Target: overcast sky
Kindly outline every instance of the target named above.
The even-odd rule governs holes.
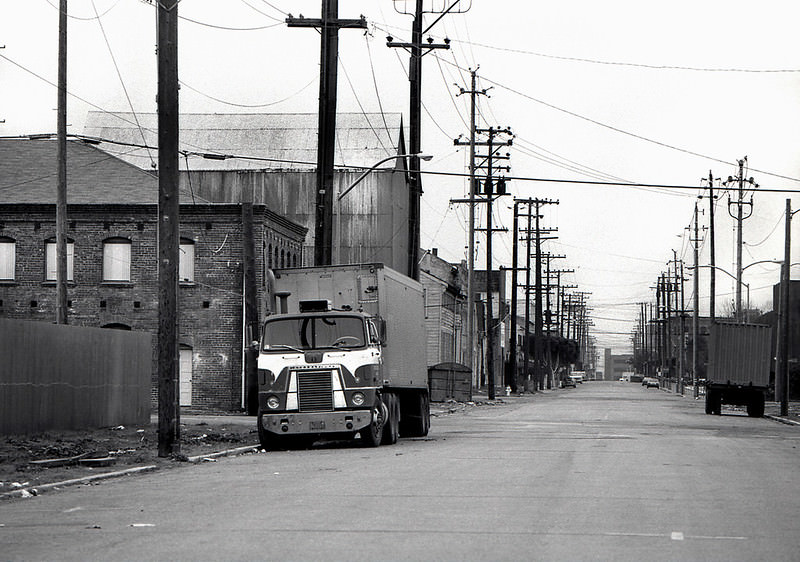
[[[458,95],[460,86],[469,89],[469,71],[478,67],[479,89],[491,88],[479,101],[480,126],[511,127],[516,136],[511,151],[511,195],[497,202],[494,224],[511,229],[513,197],[558,199],[559,204],[545,207],[542,226],[558,229],[558,240],[547,242],[544,250],[568,256],[553,263],[576,271],[565,280],[589,292],[598,346],[627,352],[639,302],[654,302],[653,286],[675,251],[690,266],[693,259],[688,233],[702,178],[737,175],[737,160],[747,157],[746,175],[762,186],[753,196],[752,216],[744,222],[743,264],[783,258],[785,199],[800,209],[799,193],[771,193],[763,189],[800,190],[800,52],[795,38],[800,6],[796,1],[677,0],[669,2],[575,0],[565,2],[460,0],[467,12],[446,14],[429,32],[437,44],[448,37],[452,48],[424,56],[422,150],[435,156],[423,169],[464,173],[469,151],[452,143],[460,135],[468,136],[469,95]],[[180,102],[181,112],[317,112],[320,34],[311,29],[286,28],[286,15],[319,17],[321,0],[184,0],[179,4]],[[89,110],[156,112],[155,7],[143,0],[69,0],[68,131],[80,134]],[[0,0],[0,134],[6,136],[56,131],[56,104],[58,0]],[[340,0],[340,18],[366,17],[370,29],[340,31],[339,112],[401,112],[408,117],[407,52],[386,47],[386,35],[409,42],[412,17],[398,13],[414,2],[383,0]],[[452,262],[467,258],[467,208],[449,201],[467,196],[465,179],[425,175],[422,208],[422,245]],[[735,235],[725,194],[717,203],[717,265],[735,275]],[[772,309],[771,286],[779,280],[779,265],[759,263],[743,272],[754,306]],[[694,187],[686,190],[534,181],[530,179],[613,181]],[[498,232],[493,240],[494,266],[510,266],[512,234]],[[723,273],[717,274],[718,314],[732,298],[736,282]],[[701,313],[708,314],[708,269],[701,270]],[[800,220],[795,220],[793,262],[800,262]],[[478,236],[476,267],[485,267],[483,234]],[[702,200],[701,227],[708,225],[708,200]],[[701,264],[709,263],[707,236],[702,243]],[[432,0],[427,6],[440,10],[445,0]],[[686,300],[691,303],[692,285],[687,281]],[[427,15],[426,28],[437,16]]]

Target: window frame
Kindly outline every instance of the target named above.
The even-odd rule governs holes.
[[[4,270],[9,272],[11,276],[0,276],[0,283],[8,283],[16,281],[16,239],[6,236],[0,236],[0,275],[3,275]]]
[[[130,284],[132,281],[131,273],[132,267],[132,241],[128,238],[117,236],[107,238],[103,240],[102,278],[102,282],[108,284]],[[113,258],[117,259],[119,256],[110,256],[107,251],[113,247],[127,247],[127,264],[118,266],[120,268],[126,267],[126,278],[120,277],[109,278],[108,275],[116,272],[117,268],[113,270],[109,270],[109,259]]]
[[[48,283],[53,283],[57,281],[57,240],[53,237],[45,240],[44,282]],[[67,238],[67,282],[74,282],[74,240]],[[51,261],[53,265],[52,270],[50,269]],[[52,272],[52,278],[48,275]]]

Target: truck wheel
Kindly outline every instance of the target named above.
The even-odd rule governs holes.
[[[387,416],[387,408],[379,397],[372,409],[372,419],[370,424],[359,431],[359,435],[364,446],[369,447],[376,447],[380,445],[382,439],[384,426]]]
[[[392,445],[397,442],[399,431],[400,408],[399,397],[393,393],[387,393],[383,396],[388,415],[384,427],[382,441],[382,445]]]
[[[407,415],[403,418],[400,429],[400,435],[404,437],[423,437],[427,435],[430,427],[430,406],[429,397],[427,392],[418,392],[409,396],[410,406],[407,411]]]
[[[747,404],[747,412],[748,416],[753,417],[763,417],[764,413],[764,395],[760,394],[751,396]]]

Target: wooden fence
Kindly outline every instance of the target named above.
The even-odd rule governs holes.
[[[42,322],[0,319],[0,434],[27,434],[55,429],[76,429],[147,424],[150,418],[150,393],[152,362],[152,335],[148,333],[85,327],[58,325]]]

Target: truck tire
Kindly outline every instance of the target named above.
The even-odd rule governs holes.
[[[400,406],[399,397],[394,393],[385,393],[383,396],[384,403],[388,412],[388,416],[384,424],[383,435],[381,444],[386,445],[392,445],[396,443],[398,438],[399,432]]]
[[[380,445],[382,440],[384,426],[387,416],[387,407],[379,397],[372,409],[372,419],[370,424],[359,431],[359,433],[362,443],[365,447],[376,447]]]
[[[758,394],[753,394],[747,404],[747,412],[748,416],[753,417],[763,417],[765,404],[764,403],[764,396],[760,393],[756,393]]]
[[[713,415],[714,413],[713,399],[714,393],[708,390],[705,397],[705,413],[708,415]]]
[[[407,396],[410,403],[400,427],[400,435],[403,437],[423,437],[428,434],[430,426],[430,405],[428,392],[423,391],[413,393]]]
[[[706,414],[715,415],[721,415],[721,401],[722,397],[720,392],[713,390],[709,389],[706,394],[706,399],[705,408]]]

